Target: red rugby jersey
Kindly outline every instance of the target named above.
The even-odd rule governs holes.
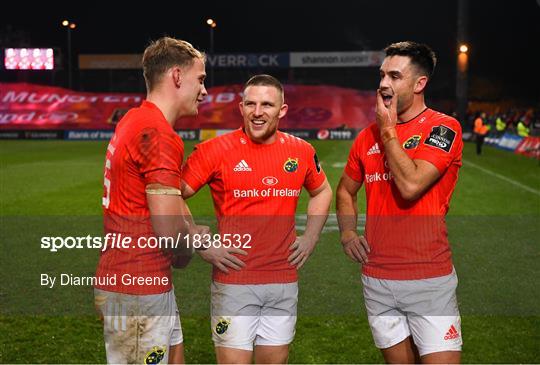
[[[296,238],[295,225],[295,213],[301,189],[314,190],[321,186],[326,178],[318,163],[314,148],[307,142],[291,135],[278,131],[276,141],[271,144],[258,144],[251,141],[241,129],[199,144],[187,160],[182,171],[182,178],[195,192],[205,184],[210,186],[220,233],[251,235],[247,256],[238,256],[246,263],[246,267],[238,271],[231,269],[228,275],[214,268],[213,279],[218,282],[236,284],[257,284],[293,282],[297,280],[296,268],[288,263],[287,258],[291,252],[289,248]]]
[[[101,254],[96,275],[102,277],[116,275],[117,279],[116,285],[97,285],[96,287],[104,290],[132,294],[158,294],[171,290],[171,257],[158,248],[140,248],[135,241],[140,237],[151,237],[153,233],[145,191],[146,185],[154,183],[180,188],[180,174],[184,148],[182,140],[175,132],[156,105],[144,100],[141,106],[130,110],[122,119],[117,126],[113,137],[108,145],[104,173],[104,188],[103,205],[105,233],[120,233],[133,238],[132,248],[116,248],[108,249]],[[168,285],[123,285],[120,277],[125,274],[141,277],[168,277]]]
[[[445,221],[450,199],[458,178],[458,170],[462,164],[461,159],[463,145],[461,127],[458,121],[448,116],[430,109],[426,110],[412,120],[396,126],[398,138],[404,150],[411,159],[425,160],[433,164],[439,171],[441,177],[416,201],[407,201],[402,198],[387,165],[383,146],[377,124],[372,124],[358,135],[350,152],[345,172],[353,180],[365,184],[367,203],[366,226],[365,235],[371,249],[368,264],[363,265],[363,274],[383,279],[406,280],[419,279],[446,275],[452,272],[452,262]]]

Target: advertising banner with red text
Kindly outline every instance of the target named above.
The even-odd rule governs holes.
[[[62,88],[22,83],[0,83],[0,130],[113,130],[114,126],[129,109],[140,105],[145,96],[141,94],[113,93],[96,93],[78,92]],[[317,86],[295,85],[285,85],[285,101],[289,106],[288,113],[280,122],[279,128],[284,130],[301,129],[364,129],[374,118],[375,92],[365,92],[333,86],[321,85]],[[242,99],[242,85],[237,84],[210,88],[208,97],[199,105],[199,116],[182,118],[176,122],[175,129],[185,130],[194,129],[236,129],[242,125],[242,118],[239,111],[239,104]]]
[[[0,130],[36,130],[41,129],[54,130],[77,129],[112,129],[125,110],[140,105],[145,96],[141,94],[94,93],[78,92],[62,88],[23,83],[0,83]]]
[[[528,157],[534,157],[540,160],[540,137],[525,137],[515,149],[515,153],[518,154],[524,155]]]

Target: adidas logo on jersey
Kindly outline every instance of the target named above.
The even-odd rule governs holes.
[[[234,167],[233,171],[237,172],[241,172],[243,171],[247,172],[252,171],[251,167],[244,161],[246,160],[242,160]]]
[[[379,148],[378,143],[376,143],[368,150],[367,154],[368,156],[374,154],[380,154],[381,152]]]
[[[450,340],[458,338],[460,336],[459,333],[454,326],[455,325],[451,325],[444,338],[444,340]]]

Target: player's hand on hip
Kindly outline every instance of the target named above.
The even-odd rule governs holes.
[[[368,243],[364,236],[351,231],[351,232],[342,235],[341,241],[345,254],[353,260],[353,261],[364,264],[368,263],[368,253],[370,252],[370,248]]]
[[[216,267],[220,270],[225,273],[229,273],[228,268],[239,270],[245,267],[245,263],[236,256],[234,254],[246,256],[248,253],[242,249],[231,247],[227,248],[223,246],[217,247],[212,246],[205,250],[197,250],[202,259],[208,262]]]
[[[303,235],[302,236],[298,236],[289,249],[293,251],[291,255],[288,257],[288,261],[291,265],[296,266],[298,270],[302,267],[312,253],[317,242],[317,238]]]

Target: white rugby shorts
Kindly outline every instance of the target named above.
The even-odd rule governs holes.
[[[298,283],[246,285],[226,284],[213,282],[211,286],[212,308],[211,319],[212,335],[215,346],[239,349],[252,351],[254,345],[275,346],[290,344],[294,340],[298,297]]]
[[[178,310],[173,289],[166,293],[151,295],[133,295],[111,292],[98,289],[94,289],[96,308],[103,317],[104,325],[104,336],[107,360],[109,364],[128,363],[151,364],[168,364],[169,347],[183,342],[183,337]]]
[[[418,280],[384,280],[362,275],[363,289],[369,324],[372,332],[375,344],[380,349],[388,348],[397,344],[412,335],[413,340],[419,351],[420,356],[436,352],[447,351],[461,351],[462,342],[461,331],[461,320],[457,303],[456,290],[458,281],[455,270],[450,274],[445,276]]]

